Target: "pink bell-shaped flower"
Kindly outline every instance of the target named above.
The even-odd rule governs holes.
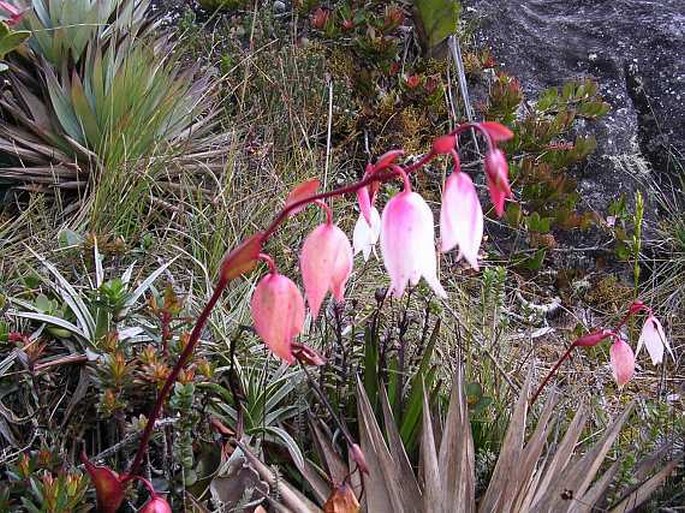
[[[304,300],[296,284],[288,278],[276,272],[272,271],[261,279],[257,285],[251,300],[251,311],[255,329],[273,353],[289,363],[293,363],[294,359],[292,352],[292,339],[301,332],[305,313]]]
[[[487,153],[484,161],[487,185],[497,216],[501,217],[504,211],[505,200],[512,197],[511,189],[509,184],[508,175],[508,165],[504,154],[499,148],[494,148]]]
[[[616,337],[610,349],[610,360],[613,376],[619,387],[623,387],[633,376],[635,368],[635,356],[631,347],[620,337]]]
[[[647,318],[641,332],[637,346],[636,354],[639,354],[644,344],[651,358],[654,365],[661,364],[663,360],[664,348],[666,348],[673,358],[674,356],[669,343],[666,337],[663,327],[658,319],[654,315],[650,314]]]
[[[441,251],[446,252],[459,245],[459,259],[463,256],[474,270],[478,270],[477,258],[483,235],[483,214],[480,202],[474,185],[470,177],[465,172],[454,172],[447,179],[443,193],[440,218],[441,242]]]
[[[420,195],[411,191],[406,180],[404,190],[390,199],[383,211],[381,218],[381,248],[385,267],[391,279],[391,292],[396,296],[402,295],[408,283],[416,285],[422,276],[437,295],[443,298],[447,296],[437,277],[437,262],[434,239],[434,224],[431,209]]]
[[[300,266],[307,300],[313,317],[317,317],[322,303],[329,289],[337,301],[341,302],[344,298],[344,289],[353,267],[353,251],[347,236],[339,227],[327,222],[314,229],[305,239],[300,256]]]
[[[365,261],[368,261],[370,255],[373,248],[380,237],[381,227],[381,221],[379,212],[375,207],[371,207],[370,212],[371,223],[367,222],[364,216],[360,214],[355,226],[353,234],[353,249],[355,255],[360,252],[362,253]]]

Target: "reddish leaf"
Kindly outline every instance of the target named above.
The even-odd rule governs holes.
[[[302,200],[315,194],[320,186],[320,182],[318,179],[314,178],[298,185],[291,191],[286,199],[285,208],[286,208]],[[305,204],[298,207],[290,212],[291,217],[304,209],[307,205]]]
[[[87,457],[84,451],[80,457],[96,489],[97,507],[98,511],[102,513],[115,513],[121,505],[125,496],[123,483],[124,479],[107,467],[94,465]]]
[[[225,256],[221,266],[221,277],[225,280],[229,281],[238,277],[252,270],[256,265],[258,256],[262,250],[263,234],[259,233],[247,239]]]
[[[507,127],[499,123],[486,121],[479,124],[481,128],[487,132],[494,142],[505,141],[511,139],[515,134]]]

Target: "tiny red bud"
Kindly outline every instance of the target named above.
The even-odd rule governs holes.
[[[359,445],[355,443],[350,448],[350,456],[357,465],[360,471],[368,475],[369,473],[368,465],[367,465],[365,457]]]
[[[292,352],[294,357],[304,365],[321,366],[325,364],[326,362],[325,358],[312,348],[302,344],[296,343],[292,343]]]
[[[452,150],[454,150],[456,146],[456,139],[454,135],[444,135],[434,140],[432,148],[434,153],[443,155],[446,154],[450,154]]]
[[[172,513],[172,510],[169,504],[165,499],[158,495],[155,495],[146,503],[140,511],[140,513]]]
[[[640,300],[635,300],[630,306],[628,312],[629,315],[634,315],[644,310],[648,310],[648,307]]]

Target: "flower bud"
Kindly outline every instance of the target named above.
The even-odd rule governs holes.
[[[99,512],[106,513],[116,513],[125,498],[123,480],[118,474],[107,467],[94,465],[87,457],[85,452],[81,452],[81,459],[96,489],[97,508]]]
[[[498,217],[501,217],[504,211],[505,200],[512,196],[508,178],[508,166],[505,155],[501,150],[494,148],[486,154],[484,163],[486,176],[486,180],[491,199]]]
[[[432,147],[433,153],[442,155],[449,154],[455,149],[456,145],[456,139],[454,135],[449,134],[439,137],[434,140]]]
[[[158,495],[155,495],[146,503],[140,511],[140,513],[172,513],[172,510],[169,504],[165,499]]]
[[[601,329],[585,335],[581,337],[574,341],[573,345],[579,347],[593,347],[614,334],[613,330],[605,329]]]
[[[322,303],[329,289],[337,301],[343,302],[345,285],[352,272],[353,264],[353,251],[347,236],[339,227],[329,223],[320,225],[311,232],[304,241],[300,258],[300,266],[307,300],[313,317],[317,317]]]

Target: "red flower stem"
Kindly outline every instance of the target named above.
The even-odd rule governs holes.
[[[636,309],[630,308],[617,326],[615,331],[617,331],[626,324],[631,317],[643,311],[647,312],[648,315],[652,314],[652,309],[645,305],[639,305]]]
[[[326,217],[326,223],[329,225],[333,224],[333,216],[332,211],[330,207],[325,201],[321,200],[315,200],[314,203],[320,207],[325,211]]]
[[[357,182],[347,186],[309,196],[291,204],[282,210],[272,222],[262,233],[262,239],[264,242],[268,239],[293,211],[318,200],[323,200],[329,198],[351,194],[373,182],[385,182],[391,180],[396,176],[396,172],[378,172],[372,174]]]
[[[155,422],[159,415],[164,404],[166,398],[182,370],[191,357],[198,342],[202,331],[211,313],[222,294],[228,283],[227,279],[220,277],[216,285],[213,293],[211,297],[200,314],[190,336],[187,344],[180,356],[178,361],[166,379],[153,408],[148,417],[147,423],[140,440],[139,446],[133,461],[126,475],[121,481],[125,483],[134,477],[137,473],[143,460],[146,450],[154,428]]]
[[[141,476],[135,476],[135,479],[143,483],[143,484],[147,489],[151,497],[152,498],[156,498],[157,494],[153,486],[148,479],[145,478]]]
[[[263,253],[258,254],[258,258],[266,263],[268,267],[271,274],[276,274],[278,271],[275,263],[273,259],[270,255]]]
[[[529,402],[531,407],[535,402],[538,397],[549,382],[556,373],[561,365],[570,355],[572,351],[576,346],[575,341],[566,351],[556,363],[546,376],[535,392],[532,396]]]
[[[392,168],[396,173],[403,181],[404,189],[405,192],[411,192],[412,188],[411,187],[411,183],[407,173],[401,166],[393,166]]]

